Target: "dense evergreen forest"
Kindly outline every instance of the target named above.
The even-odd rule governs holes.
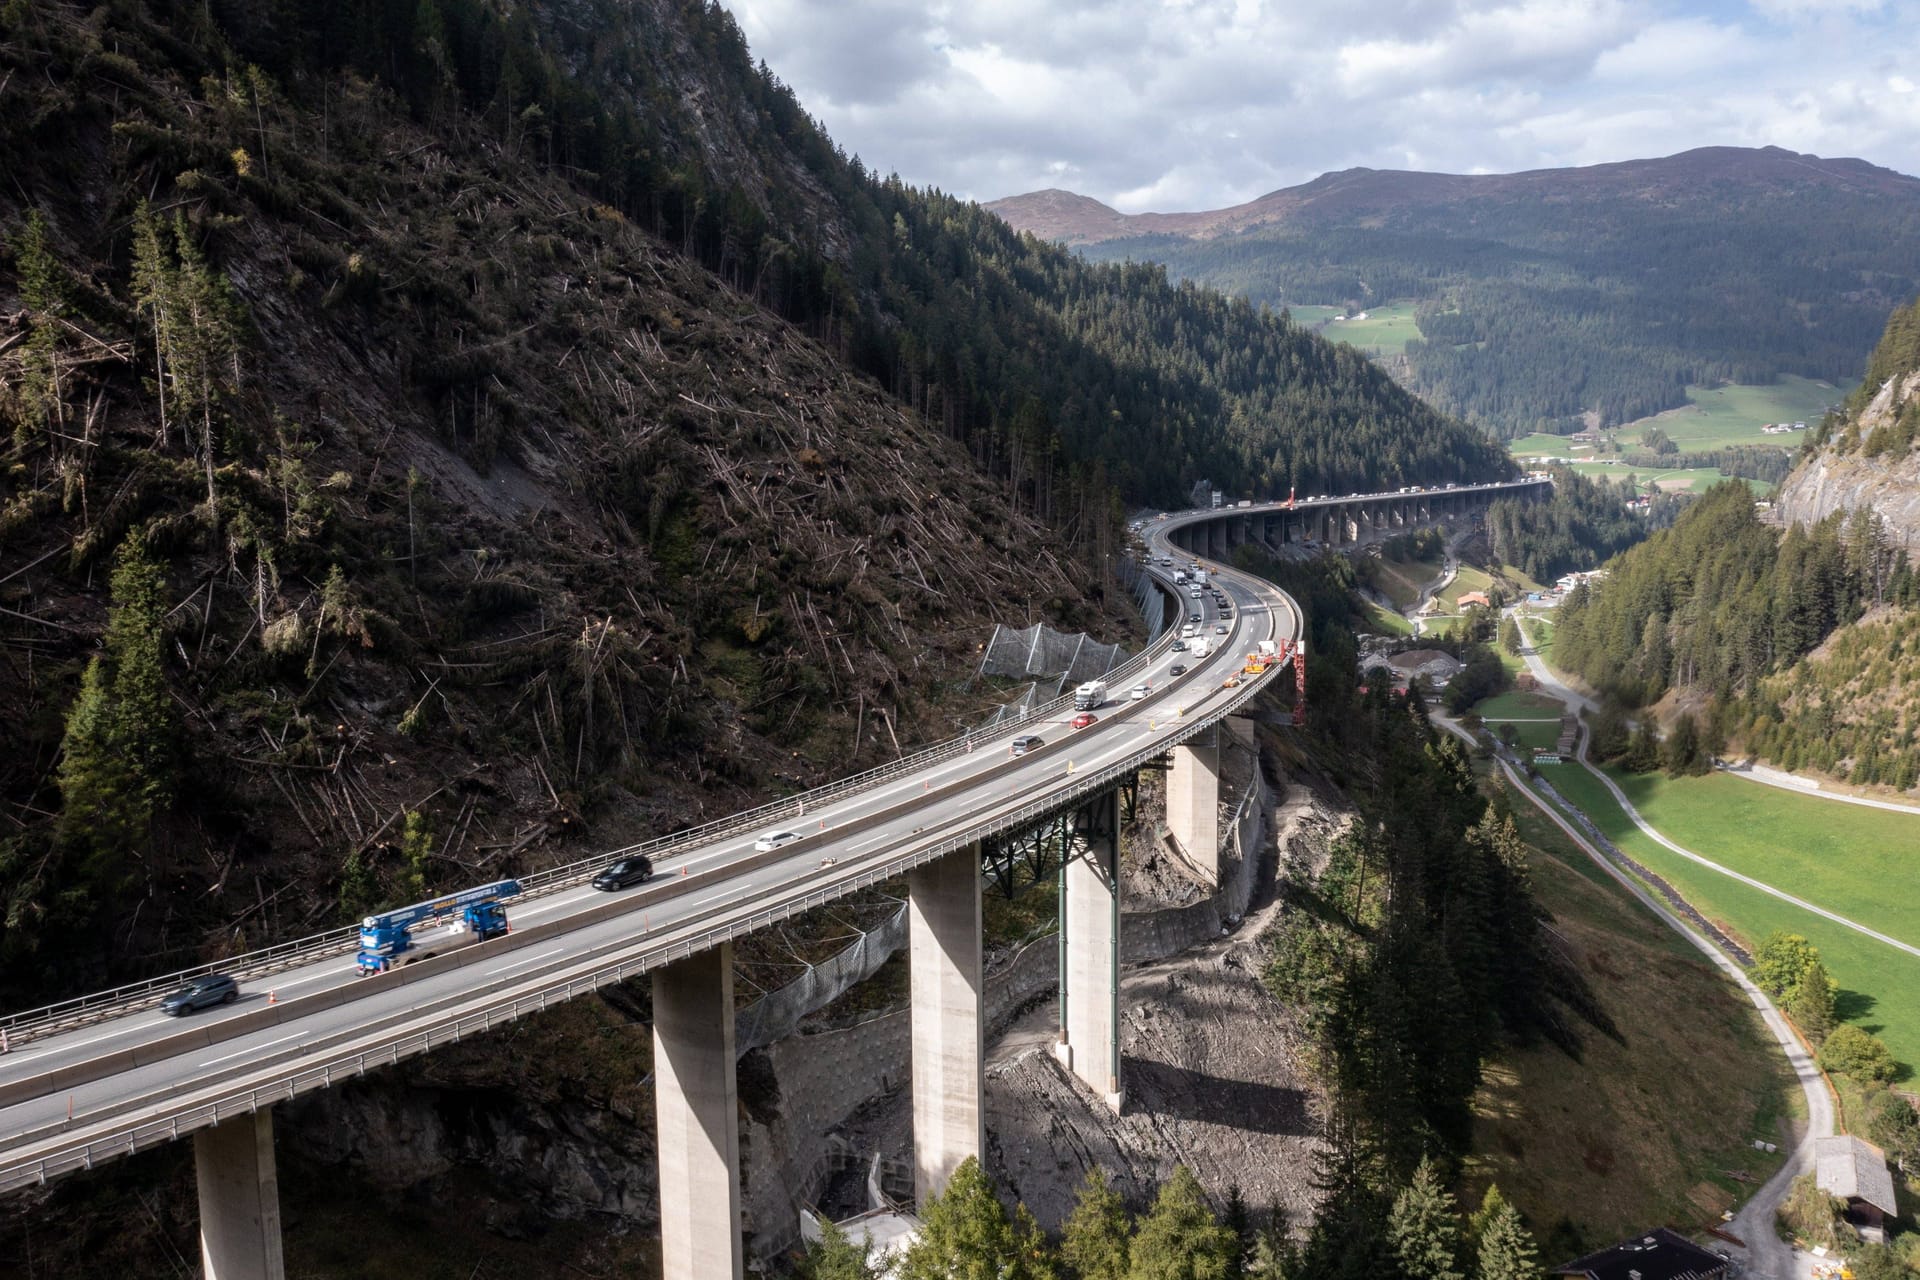
[[[1278,919],[1266,981],[1279,997],[1302,1011],[1333,1101],[1322,1180],[1329,1193],[1294,1277],[1415,1276],[1395,1247],[1403,1189],[1420,1181],[1423,1161],[1449,1168],[1470,1149],[1472,1099],[1485,1056],[1500,1044],[1546,1039],[1577,1056],[1584,1025],[1614,1033],[1577,974],[1548,944],[1528,878],[1525,849],[1509,817],[1487,803],[1461,745],[1430,727],[1419,700],[1394,696],[1383,682],[1361,695],[1350,678],[1354,656],[1351,567],[1343,560],[1277,563],[1248,549],[1241,565],[1270,577],[1296,596],[1310,621],[1309,726],[1362,816],[1319,874],[1294,873],[1281,887],[1292,908]]]
[[[1543,182],[1515,193],[1419,203],[1367,205],[1368,226],[1326,212],[1211,239],[1159,236],[1101,242],[1083,249],[1092,259],[1162,262],[1173,277],[1193,279],[1263,305],[1318,304],[1372,306],[1414,300],[1423,339],[1408,346],[1408,383],[1441,408],[1510,435],[1571,431],[1589,411],[1608,427],[1683,404],[1687,384],[1768,383],[1784,372],[1829,379],[1853,377],[1881,329],[1888,305],[1920,288],[1920,205],[1838,180],[1785,190],[1722,177],[1688,182],[1678,157],[1646,166],[1673,166],[1675,174],[1647,179],[1646,189],[1610,188],[1564,196]]]
[[[1890,621],[1870,634],[1891,646],[1868,657],[1855,640],[1842,643],[1822,664],[1794,666],[1867,610],[1892,607],[1891,619],[1920,603],[1920,586],[1903,550],[1890,544],[1879,516],[1867,511],[1781,532],[1759,522],[1748,488],[1730,481],[1716,487],[1680,514],[1674,525],[1616,559],[1604,583],[1576,588],[1562,607],[1555,635],[1555,660],[1626,706],[1644,705],[1676,687],[1708,692],[1717,700],[1706,731],[1712,744],[1744,731],[1748,749],[1794,767],[1803,764],[1858,781],[1911,786],[1920,769],[1915,719],[1894,695],[1898,682],[1862,683],[1873,671],[1887,676],[1900,666],[1908,628]],[[1595,730],[1601,751],[1627,750],[1627,742]]]
[[[424,120],[464,110],[511,145],[562,169],[591,192],[822,339],[965,444],[981,464],[1008,480],[1034,511],[1084,542],[1109,490],[1129,501],[1176,505],[1199,477],[1259,497],[1306,489],[1371,488],[1505,474],[1508,463],[1495,445],[1408,396],[1364,361],[1244,302],[1168,282],[1156,266],[1090,267],[1072,255],[1025,240],[974,204],[872,173],[839,150],[763,63],[756,65],[732,16],[711,0],[665,0],[633,6],[598,0],[553,8],[472,0],[291,0],[271,6],[174,0],[170,22],[228,46],[233,64],[261,66],[286,93],[313,93],[318,75],[349,69],[387,84]],[[720,101],[705,117],[689,105],[689,80]]]
[[[1551,498],[1544,502],[1500,499],[1489,507],[1486,527],[1497,561],[1515,566],[1536,581],[1548,583],[1567,572],[1590,569],[1643,539],[1649,529],[1667,526],[1686,500],[1676,495],[1656,494],[1646,515],[1631,512],[1625,503],[1636,495],[1637,483],[1631,474],[1617,481],[1585,478],[1566,468],[1553,468],[1554,486]]]

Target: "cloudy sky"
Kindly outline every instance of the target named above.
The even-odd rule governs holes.
[[[1854,156],[1920,175],[1920,0],[876,0],[728,0],[751,44],[843,146],[875,168],[981,200],[1053,186],[1089,194],[1128,212],[1218,208],[1346,166],[1504,172],[1662,155],[1705,144],[1776,145],[1826,156]]]

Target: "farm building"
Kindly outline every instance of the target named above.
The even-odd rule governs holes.
[[[1822,1191],[1846,1202],[1846,1218],[1863,1239],[1873,1242],[1885,1242],[1885,1219],[1897,1216],[1894,1188],[1883,1150],[1852,1135],[1816,1139],[1816,1185]]]

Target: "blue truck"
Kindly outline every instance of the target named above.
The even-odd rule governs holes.
[[[502,880],[363,919],[356,962],[361,977],[384,971],[506,934],[510,927],[502,901],[522,893],[518,880]]]

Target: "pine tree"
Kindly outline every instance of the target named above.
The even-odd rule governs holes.
[[[163,449],[169,442],[167,383],[169,369],[168,350],[174,316],[174,271],[165,240],[167,230],[143,198],[136,207],[133,225],[132,293],[137,313],[150,317],[154,347],[155,389],[159,404],[160,428],[158,442]]]
[[[59,319],[66,309],[60,264],[53,252],[49,230],[43,214],[35,208],[10,244],[19,281],[20,297],[26,308],[29,337],[23,353],[18,397],[22,412],[15,431],[16,444],[25,445],[35,424],[53,428],[63,415],[64,399],[60,383],[59,346]]]
[[[1088,1172],[1080,1190],[1076,1206],[1064,1225],[1060,1248],[1061,1258],[1072,1275],[1081,1280],[1125,1280],[1129,1262],[1129,1242],[1132,1230],[1131,1219],[1119,1194],[1111,1189],[1102,1171],[1096,1167]]]
[[[127,850],[146,844],[152,819],[171,804],[176,752],[176,718],[164,666],[165,579],[137,531],[120,546],[110,584],[113,602],[102,652],[90,662],[68,717],[59,777],[63,800],[60,830],[65,843],[92,852],[100,875],[111,876],[110,863]]]
[[[1443,1185],[1430,1159],[1422,1158],[1411,1182],[1395,1198],[1389,1222],[1389,1240],[1407,1280],[1466,1280],[1458,1264],[1459,1242],[1457,1207],[1452,1195]]]
[[[1677,777],[1706,772],[1706,764],[1702,756],[1698,723],[1691,714],[1682,714],[1676,722],[1663,751],[1668,776]]]
[[[864,1236],[859,1244],[855,1244],[839,1226],[829,1220],[821,1222],[821,1239],[808,1245],[806,1256],[800,1267],[801,1280],[879,1280],[882,1275],[881,1264],[875,1261],[872,1239]]]
[[[945,1190],[921,1207],[922,1230],[894,1268],[897,1280],[1054,1280],[1055,1274],[1043,1236],[1023,1205],[1009,1218],[976,1157],[969,1157],[954,1171]]]
[[[1198,1181],[1184,1165],[1179,1165],[1161,1189],[1150,1211],[1140,1220],[1131,1247],[1128,1280],[1229,1280],[1237,1250],[1233,1233],[1218,1222],[1206,1204]]]
[[[1470,1258],[1477,1258],[1484,1238],[1493,1220],[1509,1203],[1496,1184],[1490,1184],[1479,1207],[1468,1218],[1461,1242],[1463,1255]]]
[[[1798,1027],[1816,1047],[1823,1042],[1833,1026],[1836,990],[1824,965],[1816,960],[1804,973],[1789,1002],[1789,1011]]]
[[[1475,1280],[1541,1280],[1543,1273],[1538,1261],[1537,1246],[1513,1207],[1502,1200],[1480,1231]]]
[[[1629,772],[1640,773],[1651,772],[1659,767],[1661,758],[1661,746],[1653,727],[1650,715],[1644,715],[1633,730],[1622,764]]]

